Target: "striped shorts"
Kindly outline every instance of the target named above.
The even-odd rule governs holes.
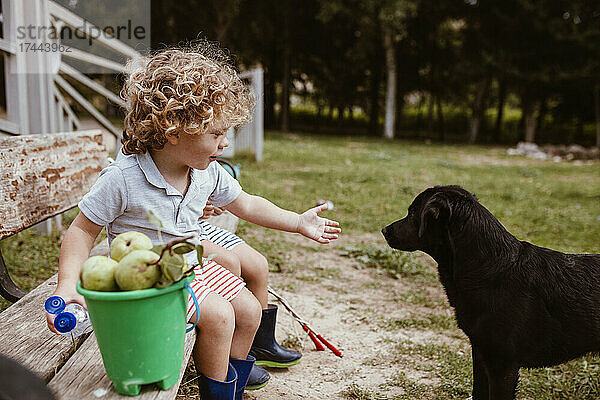
[[[228,250],[232,249],[237,245],[245,242],[236,235],[226,230],[219,227],[214,226],[204,220],[199,220],[199,224],[203,230],[203,232],[208,241],[212,242]]]
[[[245,284],[243,280],[225,268],[214,261],[204,261],[202,266],[198,265],[194,270],[196,275],[194,280],[190,284],[199,304],[204,300],[209,293],[214,292],[229,301],[233,300],[240,292],[244,288]],[[188,322],[196,310],[192,297],[188,296],[187,320]]]

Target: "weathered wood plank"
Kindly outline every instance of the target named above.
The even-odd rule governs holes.
[[[73,208],[97,179],[98,174],[107,163],[108,154],[102,143],[102,133],[98,130],[43,135],[27,135],[0,139],[0,239],[11,235],[47,218]]]
[[[74,352],[72,341],[68,338],[54,334],[48,330],[44,310],[44,301],[55,291],[57,280],[56,274],[0,314],[0,353],[13,359],[31,370],[47,382],[49,381]],[[81,337],[76,340],[78,346],[85,338]]]
[[[85,400],[95,400],[131,399],[131,397],[118,394],[114,391],[112,383],[106,375],[96,339],[93,333],[88,338],[50,382],[49,386],[57,396],[59,400],[68,400],[72,399]],[[154,384],[142,386],[142,391],[136,399],[150,400],[167,399],[174,399],[177,393],[187,365],[187,361],[191,355],[195,339],[195,331],[186,334],[184,357],[178,383],[166,391],[161,390]]]
[[[102,133],[98,130],[52,134],[41,134],[10,137],[0,137],[0,239],[11,235],[47,218],[58,214],[74,207],[95,181],[99,173],[107,163],[107,152],[102,143]]]

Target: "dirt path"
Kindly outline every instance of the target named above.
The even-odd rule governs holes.
[[[316,351],[312,342],[281,306],[278,316],[277,337],[280,343],[290,344],[297,343],[296,329],[303,342],[303,358],[299,365],[283,370],[269,369],[272,378],[265,388],[255,391],[246,391],[245,400],[325,399],[390,399],[400,397],[405,391],[397,381],[406,378],[424,383],[434,383],[435,375],[416,370],[399,355],[398,344],[408,341],[414,343],[448,342],[447,335],[431,333],[426,330],[404,329],[389,329],[387,323],[417,316],[423,305],[415,304],[408,306],[402,300],[416,290],[426,293],[429,314],[432,306],[440,314],[451,316],[443,291],[435,282],[427,287],[415,287],[415,283],[389,277],[385,272],[363,266],[355,259],[341,255],[341,249],[350,244],[365,243],[384,246],[385,242],[380,235],[342,236],[335,245],[319,246],[300,236],[252,230],[251,234],[265,236],[264,240],[282,240],[293,249],[285,252],[288,262],[283,272],[270,274],[270,285],[276,290],[322,335],[342,351],[343,357],[339,358],[329,351]],[[423,259],[432,268],[436,267],[430,259]],[[192,389],[186,398],[196,398]]]

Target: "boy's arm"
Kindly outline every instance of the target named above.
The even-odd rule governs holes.
[[[70,226],[65,234],[60,251],[58,281],[58,288],[64,288],[74,290],[79,277],[81,266],[87,259],[95,241],[102,228],[102,226],[96,224],[89,220],[84,214],[80,212]]]
[[[85,306],[85,302],[82,296],[76,292],[76,284],[79,279],[79,275],[81,266],[87,259],[92,248],[96,238],[103,228],[89,220],[84,214],[80,212],[70,226],[64,236],[60,252],[58,278],[58,285],[53,295],[62,296],[66,303],[75,301]],[[49,329],[56,333],[52,322],[53,318],[47,312],[47,321]]]
[[[242,191],[240,195],[231,203],[222,207],[240,218],[264,227],[301,234],[320,243],[328,243],[333,239],[337,239],[337,233],[341,232],[338,222],[319,217],[318,213],[327,209],[327,203],[308,210],[302,214],[298,214],[294,212],[282,209],[266,199],[258,196],[250,195]]]

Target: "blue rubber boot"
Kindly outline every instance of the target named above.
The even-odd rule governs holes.
[[[238,379],[236,387],[235,400],[242,400],[243,394],[246,387],[247,381],[253,366],[256,359],[252,356],[248,355],[246,360],[236,359],[230,359],[230,363],[236,371],[238,376]]]
[[[225,382],[219,381],[209,378],[202,374],[199,375],[198,385],[199,385],[200,398],[203,400],[232,400],[236,399],[236,385],[238,378],[236,370],[235,370],[230,363],[229,366]]]

